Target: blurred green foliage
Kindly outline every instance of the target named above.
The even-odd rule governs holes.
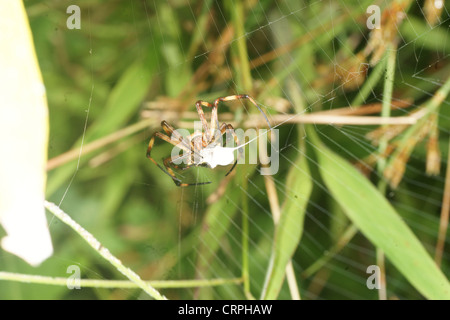
[[[235,93],[251,93],[269,114],[298,114],[348,106],[358,95],[362,83],[350,88],[343,88],[339,67],[356,57],[366,44],[370,33],[365,24],[365,10],[372,1],[244,1],[245,20],[236,21],[236,0],[225,3],[216,1],[76,1],[81,9],[81,30],[66,28],[68,1],[25,1],[41,69],[47,90],[50,113],[49,159],[90,143],[140,121],[147,102],[159,102],[161,115],[168,111],[195,111],[194,102],[200,99],[209,100]],[[257,166],[239,166],[218,200],[210,205],[206,199],[220,187],[226,170],[193,170],[190,174],[214,179],[211,185],[180,189],[145,157],[149,137],[159,126],[159,117],[148,129],[79,157],[50,171],[48,178],[47,197],[93,234],[114,254],[146,280],[237,278],[242,276],[243,216],[248,215],[248,259],[250,292],[256,297],[261,296],[274,240],[274,227],[265,182]],[[280,171],[273,177],[281,206],[298,218],[292,202],[296,189],[302,190],[291,169],[301,154],[299,145],[304,142],[313,189],[306,210],[301,240],[293,256],[293,264],[302,299],[377,299],[377,292],[366,288],[366,266],[376,264],[375,247],[360,232],[319,272],[305,279],[301,272],[326,254],[350,223],[325,186],[318,171],[314,144],[308,139],[304,127],[294,124],[280,125]],[[393,100],[412,99],[414,108],[432,96],[449,74],[448,12],[444,10],[440,23],[432,29],[428,26],[416,2],[407,11],[408,17],[399,29],[399,46]],[[442,165],[440,176],[425,175],[426,143],[420,143],[407,164],[404,180],[396,190],[388,190],[386,197],[433,257],[436,241],[446,168]],[[80,265],[82,278],[103,279],[124,279],[65,225],[49,214],[48,219],[55,250],[54,256],[35,269],[7,253],[0,251],[0,270],[14,272],[65,277],[68,265]],[[1,282],[0,299],[133,299],[146,297],[139,289],[93,289],[69,290],[65,287]],[[320,139],[340,156],[353,163],[377,150],[364,136],[376,127],[316,125]],[[217,287],[161,290],[169,299],[241,299],[247,296],[242,284],[230,284]],[[412,299],[422,297],[388,260],[386,265],[388,297]],[[447,159],[449,108],[441,108],[439,119],[439,143],[443,159]],[[236,119],[246,119],[249,114],[258,111],[235,103],[221,107],[221,112],[231,112]],[[364,104],[381,103],[384,77],[363,97]],[[247,57],[242,57],[236,32],[241,21],[244,27]],[[245,71],[251,71],[252,92],[243,92]],[[294,105],[280,111],[270,103],[285,99]],[[170,154],[170,146],[154,147],[159,159]],[[276,55],[255,68],[251,63],[273,51]],[[277,298],[290,299],[289,287],[285,282]],[[448,253],[444,253],[442,271],[448,276],[450,269]],[[248,59],[251,70],[244,70],[243,58]],[[409,111],[399,110],[392,115],[407,115]],[[375,184],[379,179],[374,172],[370,177]],[[285,52],[281,49],[300,40]],[[96,165],[99,156],[108,159]],[[359,61],[350,67],[358,69]]]

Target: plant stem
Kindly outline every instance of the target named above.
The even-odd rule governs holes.
[[[243,1],[240,0],[235,3],[233,11],[233,23],[236,29],[237,43],[238,48],[239,64],[238,66],[241,77],[243,88],[245,92],[251,92],[252,87],[253,87],[247,50],[246,41],[247,38],[245,33],[244,24],[245,19],[244,12]]]
[[[445,242],[446,234],[448,228],[450,207],[450,139],[449,142],[448,157],[446,173],[446,178],[442,203],[442,206],[438,234],[438,238],[435,251],[435,261],[438,267],[441,267],[442,256],[444,251]]]
[[[55,204],[45,200],[44,205],[49,211],[79,234],[85,241],[105,259],[113,265],[119,271],[139,287],[156,300],[166,300],[166,297],[162,295],[150,285],[142,280],[135,272],[123,265],[121,261],[111,254],[109,250],[102,245],[94,236],[82,227],[63,211]]]
[[[384,73],[384,67],[385,69],[387,59],[382,59],[379,62],[375,67],[368,78],[364,83],[362,87],[359,91],[357,95],[352,102],[351,105],[357,107],[363,104],[366,100],[369,95]]]
[[[251,293],[250,287],[249,264],[249,222],[248,215],[249,211],[248,204],[248,197],[242,192],[242,210],[243,214],[242,219],[242,277],[244,285],[244,292],[247,298],[254,299]],[[244,190],[248,190],[248,183],[246,175],[242,175],[241,186]]]
[[[396,64],[396,49],[394,45],[390,45],[387,49],[385,60],[386,60],[386,73],[384,85],[381,118],[386,118],[390,117],[391,111],[391,106]],[[379,192],[384,195],[386,192],[387,183],[385,179],[383,179],[383,174],[386,164],[386,160],[385,155],[388,144],[387,137],[384,136],[380,138],[378,151],[379,157],[377,162],[378,172],[380,179],[378,185]],[[378,290],[379,300],[386,300],[386,284],[385,263],[384,252],[378,248],[376,250],[376,256],[377,264],[380,269],[380,289]],[[387,125],[383,125],[385,128]]]
[[[387,60],[386,65],[386,73],[384,85],[382,105],[381,116],[383,118],[389,118],[391,113],[391,107],[393,87],[395,71],[396,63],[396,51],[393,46],[389,46],[384,60]],[[381,177],[383,176],[383,172],[385,168],[386,164],[386,160],[384,156],[388,143],[387,138],[381,137],[379,143],[379,148],[378,171]],[[386,187],[386,182],[381,179],[380,178],[379,188],[384,194]],[[388,126],[385,123],[383,126],[384,127]]]
[[[47,170],[51,170],[71,161],[75,160],[81,156],[89,153],[101,148],[118,140],[122,138],[140,131],[151,126],[156,121],[153,119],[145,119],[136,123],[112,133],[102,138],[96,140],[84,145],[82,150],[78,147],[61,154],[51,159],[47,163]]]
[[[345,247],[356,234],[358,231],[357,227],[353,224],[350,224],[333,246],[327,250],[327,253],[317,260],[300,274],[304,278],[308,278],[321,269],[337,254]]]
[[[191,288],[200,287],[217,286],[227,284],[238,284],[242,282],[242,278],[231,278],[229,279],[221,278],[213,279],[202,280],[198,279],[192,280],[175,280],[153,281],[145,281],[146,284],[156,288]],[[68,278],[62,277],[54,277],[5,272],[0,272],[0,280],[49,285],[66,286]],[[112,280],[90,279],[80,279],[80,286],[83,287],[106,288],[139,288],[138,284],[134,282],[126,280]]]

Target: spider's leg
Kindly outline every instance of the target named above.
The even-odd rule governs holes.
[[[227,126],[227,130],[230,130],[236,143],[239,153],[232,167],[225,176],[227,176],[230,174],[237,164],[240,155],[241,157],[243,153],[243,149],[240,147],[240,143],[238,138],[236,134],[232,125],[230,124],[222,124]]]
[[[182,144],[188,148],[189,148],[189,144],[188,144],[183,136],[179,133],[168,123],[164,120],[161,123],[162,128],[171,139],[177,141]]]
[[[181,167],[181,166],[174,163],[175,162],[180,159],[190,156],[190,154],[186,154],[188,155],[179,155],[172,158],[170,156],[165,159],[163,159],[163,162],[166,167],[169,167],[174,168],[178,170],[186,170],[192,167],[193,166],[195,166],[195,163],[189,164],[188,164],[185,166]]]
[[[194,150],[198,150],[200,149],[195,149],[195,146],[198,145],[198,140],[194,138],[196,138],[198,136],[202,136],[202,144],[204,139],[203,133],[201,133],[197,131],[198,132],[193,132],[189,137],[190,145],[193,151]]]
[[[185,146],[190,153],[195,154],[199,156],[198,152],[195,150],[200,150],[194,148],[193,139],[196,133],[190,134],[189,138],[185,138],[179,133],[169,124],[165,121],[161,121],[161,125],[163,129],[170,138],[174,141],[178,141],[181,145]]]
[[[207,182],[191,183],[181,183],[177,184],[177,182],[175,182],[177,186],[182,187],[194,186],[210,184],[212,183],[209,181]]]
[[[243,149],[239,146],[241,146],[238,138],[236,134],[232,125],[230,124],[222,124],[227,126],[227,130],[229,130],[233,136],[234,139],[240,154],[242,155],[243,151]]]
[[[151,151],[153,147],[156,136],[157,137],[175,146],[176,146],[185,151],[189,154],[192,152],[191,150],[181,143],[179,141],[173,140],[167,136],[159,132],[155,132],[157,133],[154,133],[149,143],[146,155],[148,159],[149,159],[163,171],[173,179],[175,183],[177,183],[176,181],[180,182],[181,181],[177,178],[176,178],[172,170],[169,171],[165,169],[159,164],[151,157]]]
[[[206,134],[206,138],[208,142],[211,138],[210,128],[209,130],[208,125],[208,124],[204,114],[202,106],[212,108],[211,123],[211,132],[215,126],[216,125],[213,125],[214,114],[215,114],[215,118],[217,118],[217,110],[214,105],[210,103],[205,101],[200,100],[196,102],[196,106],[199,117],[202,123],[203,129]]]
[[[215,135],[211,141],[210,140],[210,144],[216,142],[217,139],[221,137],[229,130],[233,137],[237,146],[237,148],[239,151],[241,155],[243,152],[242,148],[240,148],[240,143],[238,138],[236,134],[232,125],[230,124],[223,123],[220,127],[220,133],[219,135]]]
[[[172,139],[169,137],[159,132],[155,132],[150,140],[147,151],[147,157],[150,158],[152,148],[153,148],[155,138],[157,137],[181,149],[189,153],[193,152],[190,148],[180,141]]]
[[[192,153],[191,155],[192,157],[191,161],[197,165],[199,165],[202,161],[201,150],[207,145],[206,140],[205,134],[197,131],[197,132],[192,133],[189,137],[190,142],[190,146]],[[198,139],[199,135],[201,138],[201,140]]]
[[[223,136],[223,135],[226,131],[227,127],[227,124],[223,123],[220,127],[219,129],[219,133],[214,135],[211,139],[204,147],[208,147],[207,146],[216,142],[216,140]]]
[[[172,166],[176,168],[180,167],[172,162],[175,161],[170,157],[169,157],[163,160],[163,161],[165,168],[166,166],[167,171],[172,178],[175,184],[179,187],[184,187],[202,185],[210,184],[211,182],[210,181],[206,182],[192,183],[182,183],[180,179],[176,178],[176,177],[171,167]],[[195,164],[191,164],[181,169],[185,170],[195,166]],[[183,156],[179,156],[175,158],[180,158]]]
[[[240,100],[246,99],[250,101],[253,105],[255,105],[262,114],[264,117],[268,125],[269,129],[271,129],[271,126],[269,121],[266,115],[256,102],[252,97],[246,94],[242,94],[240,95],[234,95],[218,98],[215,100],[214,104],[216,107],[217,108],[219,102],[221,101],[225,102],[227,101]],[[217,110],[216,113],[217,115]]]

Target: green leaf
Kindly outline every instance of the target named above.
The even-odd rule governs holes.
[[[128,68],[111,91],[102,114],[93,125],[87,129],[84,144],[107,135],[124,126],[137,112],[141,104],[148,92],[149,87],[156,73],[156,60],[153,50],[147,50],[148,56],[144,59],[137,61]],[[78,165],[69,163],[53,171],[49,177],[46,193],[49,195],[53,194],[59,187],[73,175]],[[83,139],[80,137],[73,147],[80,146]]]
[[[88,131],[87,135],[92,141],[92,136],[98,138],[111,133],[119,128],[129,121],[131,117],[135,115],[141,103],[144,99],[148,91],[151,81],[155,75],[156,65],[154,57],[153,59],[152,51],[148,50],[149,53],[146,58],[136,62],[130,66],[122,76],[112,91],[106,103],[103,113]]]
[[[302,234],[305,211],[312,189],[313,184],[310,177],[308,165],[306,158],[302,153],[290,169],[286,186],[286,200],[281,214],[279,223],[276,227],[271,259],[269,263],[265,284],[262,295],[262,299],[268,299],[272,300],[277,298],[284,282],[286,267],[293,255],[300,241]]]
[[[423,18],[419,19],[413,16],[408,16],[408,19],[405,19],[400,28],[401,35],[408,41],[414,41],[416,47],[419,47],[441,52],[444,54],[450,52],[450,43],[447,41],[443,41],[443,39],[447,39],[448,35],[448,30],[443,27],[430,27]]]
[[[314,143],[318,160],[320,173],[331,194],[344,210],[347,215],[363,234],[378,248],[384,251],[386,256],[419,292],[429,299],[450,299],[450,286],[449,282],[441,271],[436,265],[421,243],[388,201],[383,196],[361,173],[346,161],[322,144],[313,130],[309,130],[308,135]]]

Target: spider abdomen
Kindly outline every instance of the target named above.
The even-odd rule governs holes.
[[[234,148],[226,148],[218,145],[213,147],[208,147],[201,149],[200,154],[202,163],[206,163],[210,168],[214,168],[219,165],[222,166],[226,166],[232,164],[234,161]]]

